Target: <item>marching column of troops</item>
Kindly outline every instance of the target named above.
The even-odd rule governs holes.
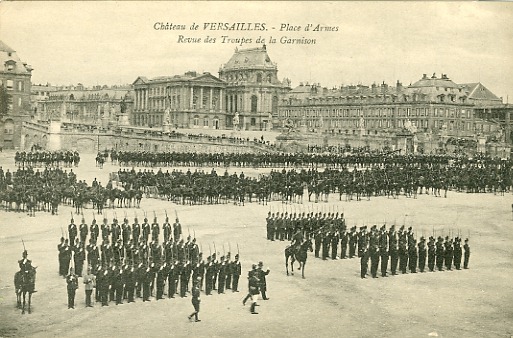
[[[82,277],[85,264],[88,270],[84,277],[86,288],[86,306],[92,306],[91,300],[87,298],[88,290],[95,289],[94,299],[104,306],[109,306],[109,300],[121,305],[125,301],[132,303],[137,297],[147,302],[154,294],[157,301],[165,297],[173,298],[177,295],[186,298],[191,289],[191,281],[200,281],[201,288],[207,295],[211,295],[215,289],[220,295],[228,290],[238,292],[241,267],[238,253],[232,260],[230,251],[218,259],[215,252],[205,259],[195,239],[189,235],[185,241],[182,237],[182,227],[177,217],[175,224],[170,224],[167,216],[161,228],[156,217],[150,225],[146,217],[141,225],[136,217],[131,225],[126,217],[120,225],[115,217],[110,225],[105,218],[100,226],[94,219],[91,225],[86,224],[84,218],[80,225],[75,224],[73,218],[68,226],[68,238],[61,237],[61,241],[58,246],[59,274],[65,278],[70,270],[70,263],[74,262],[74,272],[78,277]],[[163,243],[158,242],[163,236]]]
[[[412,227],[406,229],[403,225],[397,231],[395,225],[391,225],[388,230],[385,224],[379,229],[375,224],[368,231],[367,226],[362,226],[358,232],[356,225],[347,230],[343,214],[333,213],[281,213],[269,213],[267,219],[267,239],[272,241],[279,240],[292,240],[296,238],[295,234],[300,233],[302,238],[314,241],[314,247],[315,257],[323,260],[351,259],[357,257],[361,259],[361,278],[365,278],[368,272],[370,263],[370,273],[373,278],[377,278],[379,268],[382,277],[388,277],[388,270],[393,275],[402,274],[419,272],[452,270],[453,267],[459,271],[462,266],[462,258],[464,270],[468,268],[470,256],[470,247],[468,237],[465,241],[462,249],[462,238],[449,236],[436,238],[432,236],[427,240],[422,236],[418,242]]]

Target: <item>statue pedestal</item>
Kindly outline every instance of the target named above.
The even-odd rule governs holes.
[[[486,137],[480,136],[479,138],[478,136],[477,148],[477,152],[485,154],[486,152]]]
[[[61,149],[61,139],[60,135],[61,129],[61,122],[59,121],[51,121],[49,126],[48,133],[48,137],[47,150],[52,151],[57,151]]]
[[[164,123],[162,127],[162,131],[164,132],[168,132],[167,133],[171,131],[171,124],[167,123]]]
[[[307,150],[307,140],[305,136],[299,133],[282,133],[276,137],[278,147],[284,151],[289,152],[301,152]]]
[[[128,126],[130,124],[129,121],[128,115],[122,114],[124,115],[119,115],[118,120],[118,124],[121,126]]]
[[[101,123],[102,128],[108,128],[109,124],[109,118],[105,116],[103,118],[102,116]]]

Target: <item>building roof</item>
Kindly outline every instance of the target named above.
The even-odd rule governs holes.
[[[442,74],[442,78],[437,78],[435,74],[430,78],[425,75],[427,74],[424,74],[422,79],[419,80],[413,84],[408,87],[413,88],[429,87],[452,88],[459,88],[460,86],[448,78],[446,74]]]
[[[502,100],[494,94],[483,85],[480,83],[468,83],[460,85],[465,89],[465,91],[469,93],[468,94],[468,98],[475,100],[480,100],[497,101],[502,102]]]
[[[242,69],[277,69],[277,65],[271,61],[266,49],[265,45],[262,47],[243,49],[240,50],[236,48],[234,53],[228,62],[221,67],[221,71],[226,71]]]
[[[25,63],[21,61],[21,60],[17,55],[15,51],[4,43],[5,42],[0,41],[0,72],[4,72],[3,71],[15,74],[31,74],[32,68]],[[6,64],[10,64],[8,63],[12,63],[13,67],[11,70],[7,70]]]
[[[14,50],[3,42],[3,41],[0,40],[0,51],[5,52],[9,52],[13,53],[16,51]]]
[[[223,83],[225,82],[208,72],[200,73],[193,71],[189,71],[182,75],[166,76],[161,76],[150,79],[145,78],[147,77],[139,76],[133,83],[133,85],[145,84],[158,83],[181,82],[186,81],[196,81],[218,83]]]
[[[50,99],[69,99],[72,94],[74,100],[92,100],[107,99],[120,100],[126,97],[126,95],[131,95],[132,89],[130,88],[102,88],[100,89],[86,89],[78,90],[72,89],[56,90],[50,94]]]

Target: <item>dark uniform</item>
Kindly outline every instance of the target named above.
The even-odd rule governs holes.
[[[231,262],[232,266],[231,272],[232,270],[232,291],[235,292],[239,292],[238,288],[238,284],[241,273],[241,264],[239,260],[239,256],[237,253],[235,256],[235,261]]]
[[[134,294],[136,285],[136,269],[133,267],[130,268],[125,271],[126,275],[125,279],[126,283],[125,288],[127,291],[128,303],[130,303],[135,302],[134,298]]]
[[[369,250],[365,250],[364,253],[361,258],[361,279],[366,278],[366,276],[368,269],[369,254]]]
[[[465,240],[464,249],[464,269],[468,269],[469,260],[470,256],[470,247],[468,243],[469,240],[467,239]]]
[[[199,278],[198,279],[194,281],[194,284],[192,290],[192,299],[191,301],[195,311],[190,315],[188,317],[190,321],[193,316],[195,317],[195,321],[197,322],[201,321],[198,317],[198,316],[200,309],[200,301],[201,303],[200,296],[200,290],[201,282]]]
[[[74,309],[74,303],[76,290],[78,289],[78,278],[74,273],[73,268],[71,268],[70,272],[66,277],[67,288],[68,298],[68,309]]]
[[[399,257],[399,255],[396,241],[391,241],[389,245],[389,249],[391,264],[391,271],[392,275],[397,275],[397,269]]]
[[[420,272],[424,272],[425,268],[426,258],[427,255],[426,254],[425,238],[423,237],[421,237],[420,241],[418,244],[418,267]]]
[[[346,258],[348,242],[348,236],[349,236],[345,230],[344,230],[341,235],[341,251],[340,256],[343,260],[344,259]]]
[[[177,275],[175,269],[175,264],[176,263],[172,262],[168,270],[168,298],[174,298],[174,297],[176,293],[176,285],[178,276]]]
[[[435,245],[435,242],[433,237],[431,237],[429,238],[428,247],[428,267],[431,272],[435,271],[434,270],[436,253]]]
[[[99,274],[97,279],[99,292],[100,300],[102,304],[102,306],[108,306],[108,302],[109,286],[110,286],[109,279],[109,272],[105,267]]]
[[[439,271],[443,271],[444,251],[443,243],[443,239],[440,237],[438,237],[438,241],[436,244],[436,265]]]
[[[271,272],[268,268],[265,272],[263,269],[263,262],[259,262],[257,272],[257,276],[260,281],[259,288],[261,293],[264,300],[268,300],[269,299],[266,294],[267,288],[266,280],[266,276]]]
[[[377,272],[379,264],[380,256],[379,249],[378,247],[373,245],[373,246],[370,247],[371,270],[371,274],[373,278],[377,278]],[[362,255],[363,257],[363,252]]]
[[[416,273],[417,263],[418,257],[416,241],[413,239],[410,243],[408,251],[409,261],[409,269],[411,273]]]
[[[453,253],[454,251],[454,264],[457,270],[459,270],[461,269],[462,249],[460,243],[461,243],[461,239],[457,237],[455,239]]]
[[[164,292],[165,282],[168,276],[167,265],[165,262],[159,269],[157,273],[157,282],[156,299],[159,300],[164,298],[163,296]]]

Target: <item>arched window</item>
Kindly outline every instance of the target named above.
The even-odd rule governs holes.
[[[199,125],[199,116],[197,115],[195,115],[193,119],[193,125],[196,127],[200,126]]]
[[[262,82],[262,75],[263,74],[259,73],[257,75],[257,82],[260,83]]]
[[[257,111],[257,104],[258,99],[256,95],[253,95],[251,98],[251,111],[252,113],[256,113]]]

